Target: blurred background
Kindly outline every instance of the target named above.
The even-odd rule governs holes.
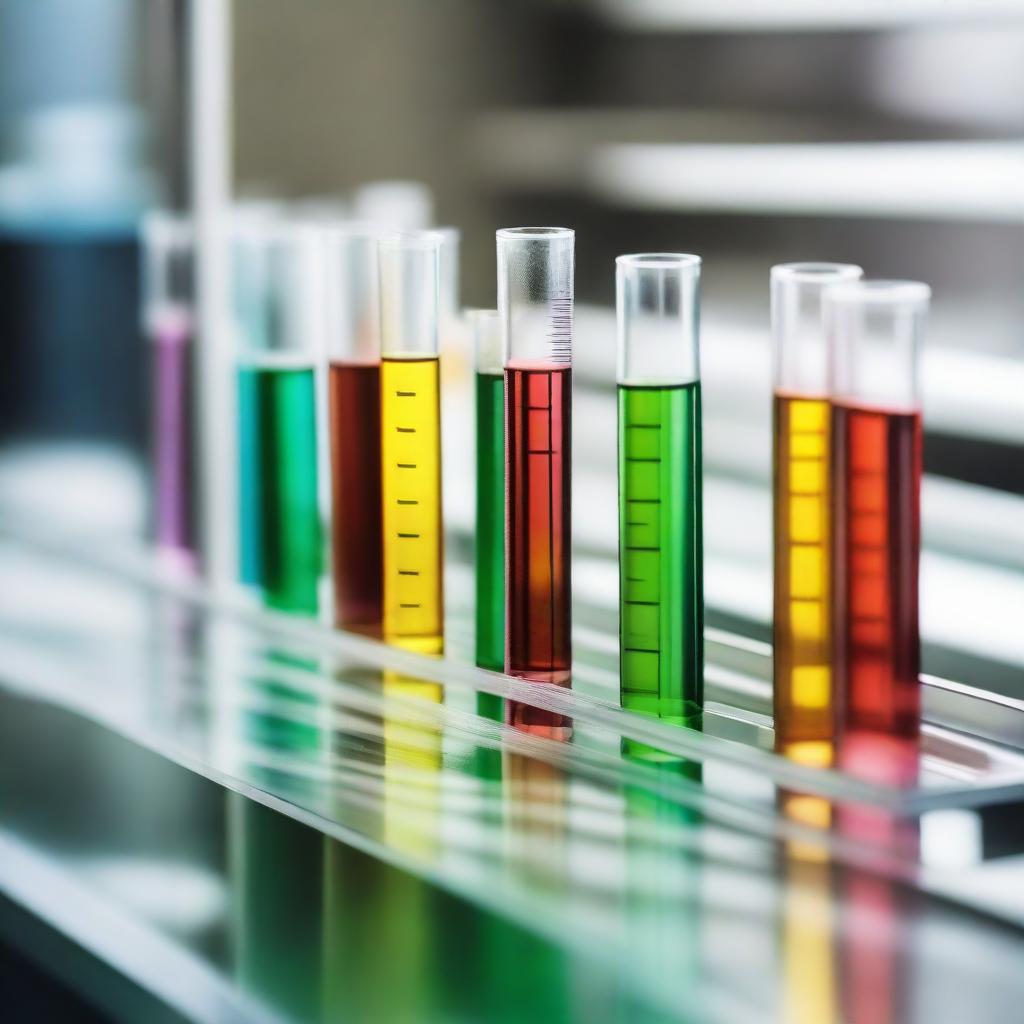
[[[923,610],[926,669],[1009,692],[1023,690],[1024,640],[1018,628],[1024,570],[1024,412],[1024,292],[1019,285],[1024,258],[1024,10],[1013,0],[865,0],[855,5],[789,0],[541,0],[513,5],[464,0],[234,3],[221,68],[229,86],[230,188],[234,200],[269,199],[352,210],[361,185],[383,179],[418,180],[431,190],[434,222],[462,228],[461,294],[466,306],[494,306],[494,228],[511,224],[558,223],[577,229],[576,539],[582,579],[597,599],[614,604],[614,574],[602,567],[614,554],[613,257],[620,252],[669,249],[704,256],[702,352],[706,408],[707,534],[709,619],[765,638],[770,607],[768,268],[781,260],[834,260],[860,263],[870,276],[921,279],[934,289],[933,317],[921,368],[927,430]],[[0,496],[5,502],[140,536],[146,530],[150,431],[147,348],[141,343],[138,222],[155,206],[188,211],[195,200],[195,65],[190,8],[179,0],[0,0],[0,443]],[[447,399],[446,500],[455,553],[472,533],[469,432],[457,428],[470,414],[464,355],[452,350]]]
[[[356,1019],[423,1019],[434,989],[455,992],[453,1020],[545,1018],[600,1019],[615,1011],[603,983],[635,975],[697,1020],[707,987],[712,1020],[756,1020],[751,1008],[793,1004],[788,1020],[1009,1020],[1019,1004],[1021,804],[921,813],[921,874],[942,897],[928,901],[900,874],[858,877],[803,842],[777,841],[784,789],[724,758],[678,807],[613,775],[596,787],[586,757],[619,755],[619,736],[599,736],[568,769],[508,740],[466,745],[473,692],[448,685],[443,717],[407,776],[387,777],[387,749],[425,727],[376,727],[359,658],[349,667],[351,707],[335,696],[324,737],[300,750],[320,688],[283,703],[281,679],[306,671],[263,621],[247,625],[145,588],[123,565],[152,567],[164,457],[193,502],[176,543],[200,545],[208,578],[218,575],[210,550],[235,546],[232,359],[230,230],[235,216],[374,217],[461,229],[460,306],[494,306],[496,227],[561,224],[577,230],[574,362],[574,600],[590,675],[617,693],[614,617],[617,613],[613,257],[624,252],[671,250],[701,254],[707,619],[717,685],[751,733],[769,737],[769,648],[772,600],[769,267],[796,259],[858,262],[869,276],[928,281],[934,304],[920,371],[926,429],[921,606],[924,671],[950,679],[926,688],[934,755],[957,729],[968,739],[944,783],[1020,791],[1024,665],[1024,10],[1022,0],[271,0],[0,0],[0,495],[2,678],[0,816],[0,986],[24,1019],[97,1020],[68,995],[79,986],[118,1020],[179,1020],[120,995],[122,972],[189,1019],[256,1020],[229,981],[294,1019],[313,1019],[320,986]],[[466,652],[474,522],[472,366],[465,330],[451,323],[443,336],[443,405],[450,653]],[[198,318],[186,309],[187,365],[175,363],[171,427],[159,420],[159,367],[141,225],[168,210],[201,240]],[[427,853],[410,857],[409,828],[392,828],[397,860],[365,847],[368,793],[402,825],[419,802]],[[339,843],[306,826],[348,818],[323,796],[350,798],[355,831]],[[609,960],[574,960],[556,948],[570,932]],[[321,778],[320,743],[352,774]],[[123,921],[156,923],[162,942],[142,941]],[[1007,744],[1014,772],[1004,771],[983,741]],[[53,978],[38,980],[30,963],[58,962]],[[866,818],[869,830],[887,831],[888,810]],[[274,792],[280,814],[247,797]]]

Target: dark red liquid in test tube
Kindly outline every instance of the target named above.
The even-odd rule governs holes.
[[[333,578],[336,626],[373,635],[380,634],[382,618],[381,456],[380,437],[380,368],[378,364],[349,364],[333,362],[329,371],[329,396],[332,472],[332,532]]]
[[[383,576],[381,406],[381,343],[379,310],[378,231],[371,225],[332,223],[321,228],[325,338],[328,360],[329,445],[331,464],[331,546],[334,619],[336,627],[380,637],[383,627]]]
[[[571,369],[511,368],[505,370],[506,405],[507,553],[508,562],[506,671],[516,676],[540,682],[568,684],[571,669],[570,540]],[[514,724],[564,726],[561,716],[511,702]]]
[[[861,731],[878,732],[897,737],[917,737],[920,711],[919,681],[918,570],[920,536],[919,503],[921,466],[921,421],[918,412],[893,412],[838,403],[833,404],[834,611],[834,674],[840,701],[839,736]]]

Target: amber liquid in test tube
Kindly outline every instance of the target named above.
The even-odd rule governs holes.
[[[381,442],[379,285],[377,263],[377,236],[371,228],[332,224],[324,230],[331,468],[332,571],[335,625],[377,637],[382,625]]]
[[[527,680],[569,686],[571,675],[571,595],[570,570],[571,480],[571,363],[574,267],[574,232],[564,228],[507,228],[497,232],[499,314],[503,336],[505,378],[506,498],[506,673]],[[571,723],[562,715],[508,700],[505,718],[516,727],[560,737],[567,736]]]
[[[773,621],[774,677],[773,701],[776,750],[804,763],[822,766],[831,764],[833,729],[833,685],[831,664],[830,549],[830,446],[831,410],[828,397],[827,350],[822,308],[822,292],[829,284],[860,279],[862,270],[852,265],[824,263],[799,263],[775,266],[771,275],[772,325],[774,370],[773,429],[774,528],[774,610]]]

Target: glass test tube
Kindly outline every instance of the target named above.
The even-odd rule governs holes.
[[[258,586],[268,606],[291,612],[317,613],[322,560],[318,483],[314,368],[321,339],[322,296],[319,286],[322,267],[320,237],[313,227],[276,222],[249,225],[234,238],[236,323],[238,333],[240,570],[243,582]]]
[[[381,632],[383,616],[383,555],[381,525],[381,375],[378,258],[378,235],[373,228],[333,224],[324,229],[325,286],[331,457],[332,563],[335,625],[376,636]]]
[[[505,636],[505,508],[504,379],[500,322],[497,310],[472,310],[467,313],[473,336],[476,365],[476,524],[475,539],[476,618],[475,659],[478,666],[498,672],[504,671]]]
[[[197,555],[193,461],[192,367],[194,335],[194,309],[193,276],[194,244],[191,225],[186,218],[162,210],[147,215],[142,226],[143,258],[144,330],[152,348],[151,368],[152,422],[151,430],[153,489],[152,531],[156,546],[184,568],[194,568]]]
[[[438,237],[431,232],[384,236],[379,243],[382,354],[381,375],[381,429],[383,576],[383,630],[386,641],[423,653],[438,654],[443,650],[443,562],[438,335]]]
[[[498,304],[502,330],[505,377],[506,496],[506,673],[531,680],[569,686],[571,675],[570,537],[571,515],[571,363],[574,269],[574,231],[556,227],[500,229],[497,233]],[[522,728],[561,729],[570,724],[559,716],[509,701],[505,717]]]
[[[620,682],[622,706],[690,727],[701,728],[703,701],[703,630],[701,400],[698,343],[700,258],[692,255],[655,253],[619,256],[616,261],[618,341],[618,426],[620,613]]]
[[[833,658],[842,742],[849,733],[876,732],[897,737],[916,738],[919,725],[919,683],[918,570],[920,534],[920,485],[922,433],[916,362],[930,299],[930,289],[923,283],[899,281],[867,281],[834,286],[825,293],[825,313],[830,345],[830,388],[832,399],[834,554]]]
[[[773,621],[774,679],[773,701],[776,749],[805,763],[823,766],[831,763],[833,727],[831,652],[830,541],[830,406],[828,396],[827,346],[822,313],[822,291],[832,283],[857,280],[863,274],[858,266],[833,263],[797,263],[774,266],[771,272],[773,363],[774,611]]]

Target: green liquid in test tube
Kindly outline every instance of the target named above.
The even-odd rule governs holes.
[[[703,641],[701,403],[698,354],[698,297],[700,258],[681,254],[640,254],[617,258],[620,577],[620,682],[622,707],[693,728],[701,728],[703,704]],[[644,754],[640,744],[631,744],[631,753]]]
[[[323,571],[322,530],[319,513],[315,369],[319,299],[315,287],[321,240],[313,228],[274,222],[250,226],[234,238],[236,325],[239,337],[238,371],[240,579],[258,588],[268,607],[303,614],[317,614],[319,580]]]
[[[502,359],[500,327],[497,310],[474,310],[469,313],[476,357],[476,536],[475,559],[476,589],[476,632],[475,659],[478,666],[501,673],[504,669],[505,629],[504,573],[505,529],[504,373]],[[486,717],[500,720],[502,716],[502,698],[489,694],[478,694],[478,712]]]
[[[321,571],[321,531],[318,506],[314,372],[310,367],[282,367],[254,364],[239,368],[240,419],[243,426],[244,452],[250,464],[242,467],[243,478],[253,481],[243,492],[254,506],[245,513],[255,525],[249,547],[243,549],[259,568],[255,581],[262,587],[266,604],[276,609],[314,614],[317,610],[317,589]]]

